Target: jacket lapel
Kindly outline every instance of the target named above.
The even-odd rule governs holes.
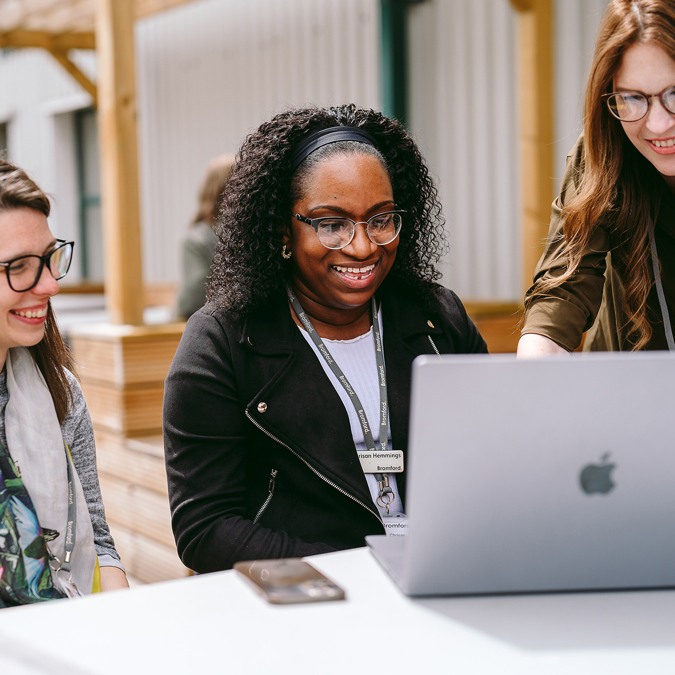
[[[340,398],[291,316],[285,296],[279,297],[251,315],[243,324],[239,342],[246,355],[242,387],[246,394],[246,410],[251,419],[268,434],[287,446],[314,470],[373,509],[372,500],[353,444],[348,416]],[[405,451],[407,460],[412,362],[419,354],[432,353],[431,344],[419,343],[429,335],[442,335],[442,330],[428,323],[428,313],[418,303],[410,301],[408,292],[383,287],[380,293],[383,309],[383,335],[393,448]],[[405,471],[398,483],[401,498],[405,497]]]
[[[246,405],[247,414],[266,432],[289,448],[279,450],[293,452],[312,469],[374,510],[374,506],[353,444],[348,416],[340,398],[325,373],[315,354],[305,340],[291,316],[285,297],[254,313],[244,323],[239,342],[249,358],[245,358],[245,379],[252,383],[264,383],[262,387],[244,388],[250,397]]]
[[[383,319],[383,338],[390,412],[390,419],[393,449],[404,450],[405,469],[402,480],[397,481],[401,497],[405,505],[406,474],[409,460],[408,445],[412,366],[414,359],[421,354],[432,352],[431,342],[427,346],[423,341],[428,340],[427,336],[442,336],[442,330],[429,322],[429,313],[417,302],[411,301],[408,293],[393,286],[384,285],[380,291]]]

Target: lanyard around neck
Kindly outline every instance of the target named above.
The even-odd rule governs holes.
[[[64,540],[64,557],[62,561],[52,554],[50,564],[54,586],[66,597],[76,597],[84,595],[76,586],[72,572],[72,555],[75,547],[77,519],[76,498],[73,464],[68,447],[64,445],[66,452],[68,499],[68,509],[66,529]]]
[[[333,373],[348,394],[351,402],[355,409],[362,428],[366,445],[368,451],[375,452],[376,448],[374,438],[363,407],[358,396],[317,332],[288,283],[286,281],[286,288],[289,301],[295,313]],[[389,421],[388,402],[385,367],[383,353],[381,334],[376,303],[373,295],[372,302],[372,315],[376,362],[377,366],[380,395],[380,432],[379,439],[381,452],[386,452],[388,448],[388,433]],[[394,499],[393,491],[389,484],[389,478],[387,474],[375,472],[374,476],[378,484],[378,496],[377,503],[388,511],[389,505]]]
[[[362,428],[367,450],[372,451],[376,450],[374,438],[363,407],[358,396],[346,377],[334,359],[323,341],[316,331],[290,286],[286,284],[288,298],[295,313],[333,373],[348,394],[355,409]],[[375,342],[375,352],[380,394],[380,433],[379,440],[380,450],[386,452],[388,447],[388,431],[389,421],[387,387],[381,335],[375,299],[373,295],[372,302],[372,310],[373,330]]]
[[[77,509],[73,466],[69,451],[64,442],[64,448],[66,456],[67,474],[68,504],[66,530],[64,534],[64,561],[59,560],[50,550],[49,543],[45,540],[49,564],[52,574],[53,586],[65,597],[74,597],[82,595],[76,586],[72,578],[72,565],[71,560],[76,540]],[[15,485],[19,485],[24,494],[30,498],[20,473],[4,445],[0,442],[0,457],[7,457],[10,461],[10,466],[14,474],[13,479]],[[58,575],[62,572],[66,574],[68,578],[63,578]],[[54,531],[54,536],[58,535],[58,532]],[[34,517],[38,518],[36,510]]]
[[[661,278],[661,271],[657,251],[653,219],[649,218],[649,229],[651,256],[655,282],[656,289],[663,321],[667,344],[670,351],[675,351],[675,343],[663,286]]]
[[[67,523],[65,537],[65,552],[63,561],[60,570],[69,573],[71,572],[71,560],[73,551],[75,546],[77,517],[76,500],[74,480],[74,474],[72,466],[72,461],[68,450],[66,447],[67,478],[68,486],[68,506]]]

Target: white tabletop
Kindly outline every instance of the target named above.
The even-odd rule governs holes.
[[[224,572],[136,588],[131,591],[103,594],[76,601],[59,601],[0,611],[0,674],[5,675],[65,674],[130,675],[216,673],[293,673],[389,675],[427,673],[571,674],[675,673],[675,591],[619,592],[410,600],[400,593],[366,548],[314,557],[310,562],[346,589],[347,601],[288,606],[270,606],[234,572]]]

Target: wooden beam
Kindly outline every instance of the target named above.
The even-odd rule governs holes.
[[[0,33],[0,48],[40,48],[49,51],[64,68],[92,97],[96,107],[97,95],[96,85],[89,78],[68,56],[68,51],[72,49],[95,49],[95,33],[60,33],[54,34],[44,31],[13,29],[13,30]]]
[[[533,271],[542,253],[549,226],[551,204],[554,194],[554,168],[553,37],[553,0],[511,0],[511,4],[518,10],[518,53],[520,126],[519,139],[521,166],[521,187],[523,247],[523,267],[522,276],[525,289],[531,285]]]
[[[93,98],[93,106],[97,107],[97,86],[87,76],[68,56],[67,52],[54,49],[49,51],[54,57],[64,68]]]
[[[139,325],[143,322],[143,296],[137,141],[134,32],[135,0],[96,0],[96,19],[99,78],[98,84],[102,190],[106,294],[111,323]]]
[[[497,316],[512,315],[517,315],[523,312],[523,304],[519,302],[487,301],[477,301],[469,299],[462,302],[467,313],[473,318],[481,318]]]
[[[90,32],[84,33],[59,33],[55,34],[45,31],[16,29],[0,33],[0,48],[41,48],[51,51],[67,51],[71,49],[95,49],[95,34]]]
[[[535,0],[510,0],[511,4],[516,11],[521,12],[532,11]]]
[[[68,294],[85,294],[89,295],[94,294],[104,294],[104,285],[101,283],[92,283],[85,281],[80,283],[60,285],[59,292],[61,295]]]
[[[93,32],[89,32],[85,33],[61,33],[54,35],[53,44],[56,49],[66,50],[75,49],[90,49],[92,50],[96,48],[95,33]]]
[[[136,17],[140,18],[191,2],[194,0],[137,0],[136,5]]]
[[[0,33],[11,32],[18,26],[23,26],[20,32],[51,34],[55,33],[64,34],[69,33],[93,35],[95,20],[95,0],[0,0]],[[134,13],[136,18],[144,17],[192,2],[194,0],[136,0],[134,4]],[[93,44],[84,44],[76,37],[77,44],[61,46],[67,49],[72,48],[93,49]],[[39,44],[19,44],[14,46],[44,46]],[[30,39],[41,39],[38,35]]]

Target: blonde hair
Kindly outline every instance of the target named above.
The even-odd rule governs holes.
[[[612,91],[613,79],[621,65],[625,52],[637,43],[656,43],[675,61],[675,3],[671,0],[612,0],[606,10],[599,31],[584,102],[584,145],[583,168],[577,193],[563,209],[567,268],[561,276],[540,279],[535,286],[533,297],[539,296],[569,280],[578,270],[595,227],[600,224],[607,229],[615,267],[623,282],[627,335],[635,350],[643,348],[651,339],[652,329],[647,317],[647,298],[652,284],[648,235],[650,205],[658,195],[653,192],[663,181],[654,181],[656,170],[635,148],[627,137],[619,121],[610,114],[600,95]]]
[[[199,205],[197,213],[193,220],[193,224],[204,222],[213,225],[217,219],[219,202],[219,198],[230,175],[235,162],[234,155],[223,154],[212,159],[207,166],[203,183],[199,195]]]

